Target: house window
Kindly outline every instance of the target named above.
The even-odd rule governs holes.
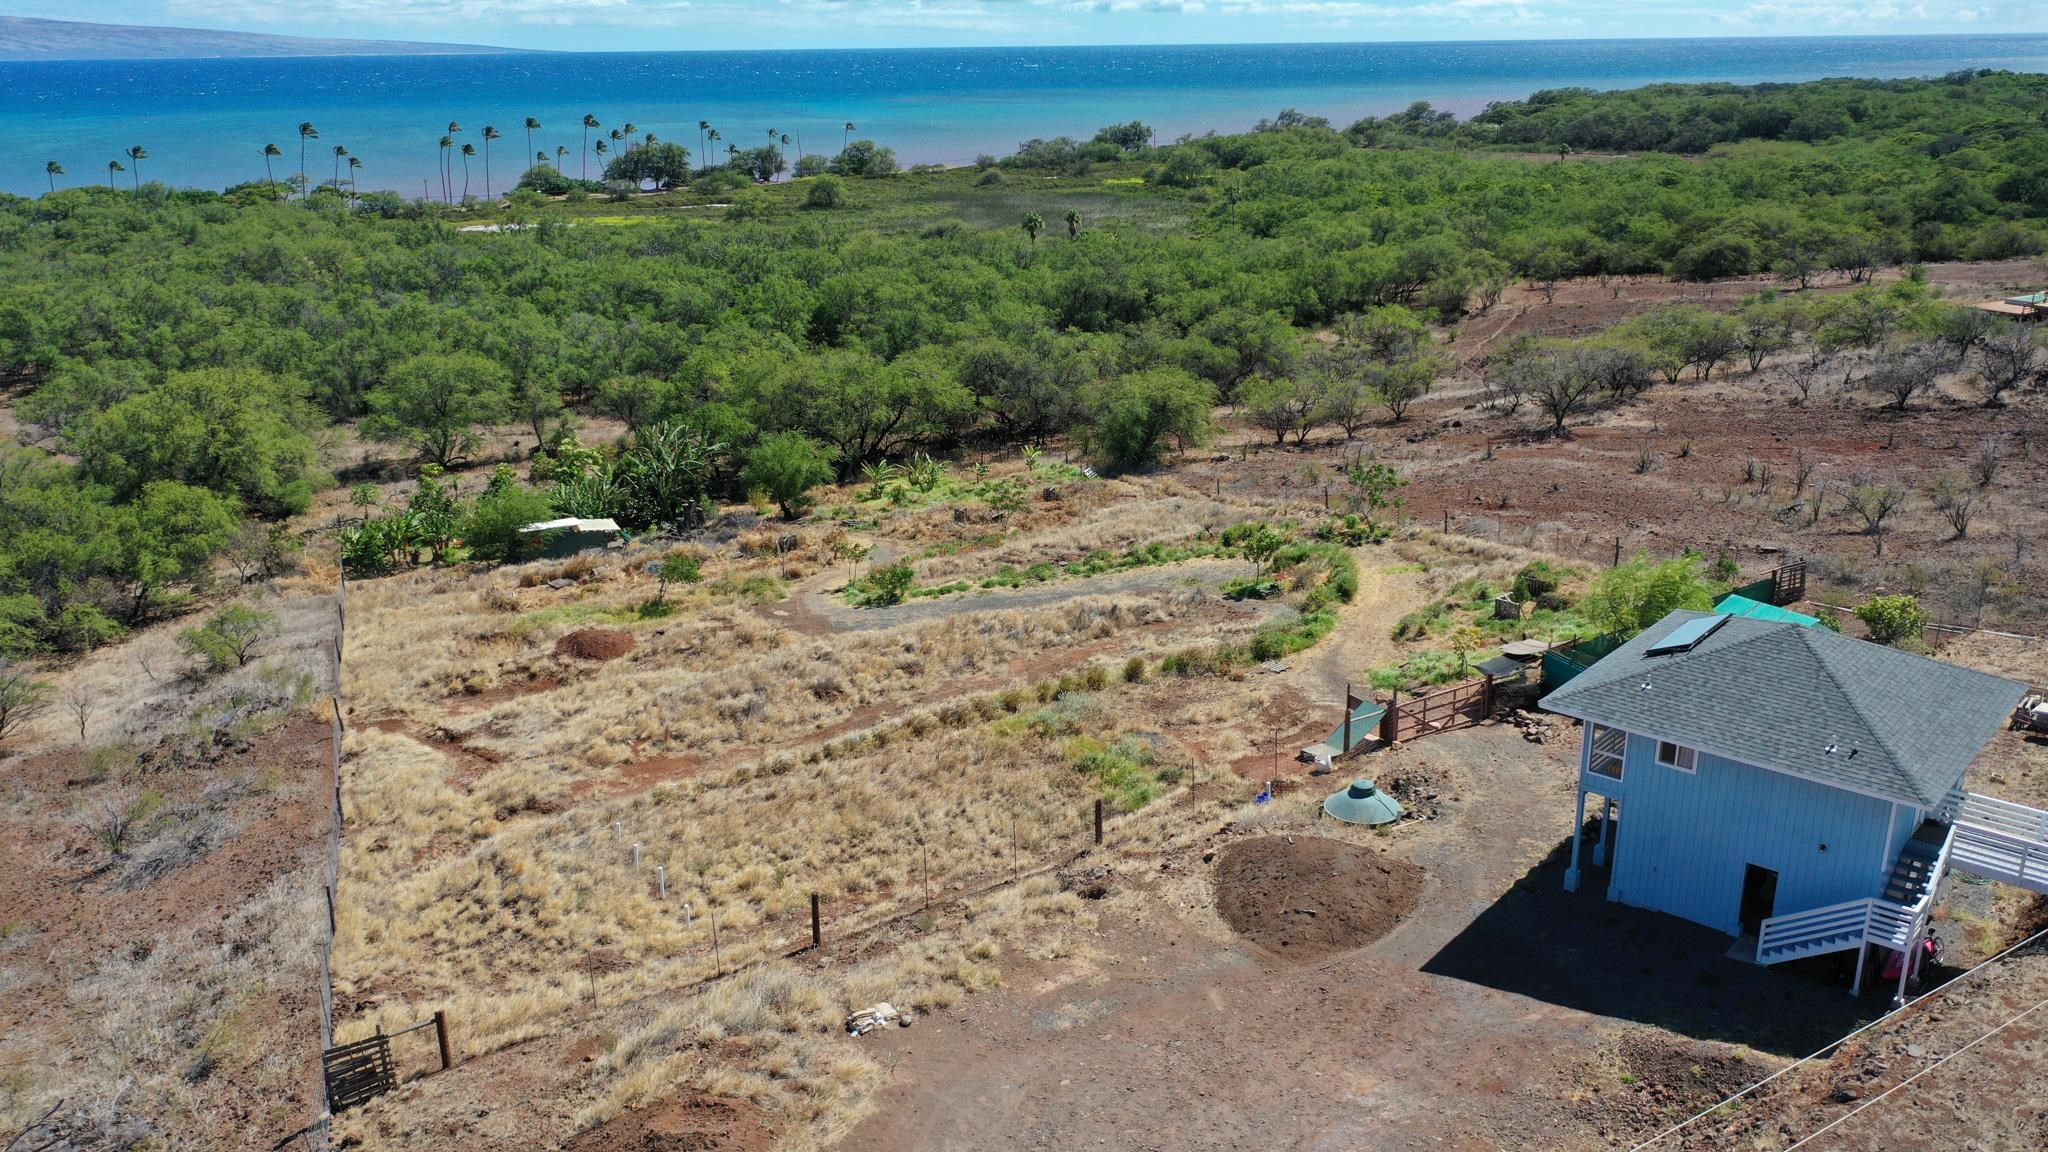
[[[1697,773],[1697,753],[1695,749],[1667,741],[1658,741],[1657,763],[1689,773]]]
[[[1594,774],[1617,780],[1622,779],[1627,745],[1627,734],[1619,729],[1601,725],[1593,725],[1591,729],[1591,745],[1588,770]]]

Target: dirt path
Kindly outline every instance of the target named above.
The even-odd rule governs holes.
[[[1105,903],[1097,957],[1060,975],[1023,965],[1010,976],[1010,990],[868,1043],[896,1070],[875,1111],[840,1147],[855,1152],[921,1149],[1375,1149],[1590,1148],[1611,1146],[1559,1104],[1619,1029],[1600,1005],[1622,1007],[1642,1023],[1704,1029],[1694,1015],[1722,1014],[1713,1031],[1789,1047],[1838,1023],[1848,998],[1776,978],[1746,1011],[1727,1016],[1733,986],[1755,979],[1722,956],[1726,940],[1668,919],[1562,894],[1553,857],[1569,825],[1569,758],[1565,745],[1527,746],[1508,728],[1491,726],[1440,736],[1384,757],[1427,762],[1455,791],[1447,818],[1373,840],[1428,873],[1417,912],[1379,942],[1308,965],[1278,966],[1232,936],[1209,912],[1208,870],[1195,858],[1137,877]],[[1617,939],[1651,961],[1616,963]],[[1696,984],[1695,969],[1712,974],[1715,992]]]
[[[844,585],[844,570],[821,573],[797,585],[788,601],[762,609],[765,616],[803,632],[819,626],[834,632],[880,630],[937,621],[961,614],[1035,608],[1087,595],[1162,595],[1188,588],[1215,590],[1226,578],[1246,572],[1244,561],[1207,559],[1136,569],[1089,578],[1057,580],[1024,588],[975,590],[936,597],[914,599],[886,608],[856,608],[849,605],[835,591]],[[1278,605],[1247,601],[1257,607],[1275,609]]]

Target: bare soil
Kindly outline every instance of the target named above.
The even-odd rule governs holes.
[[[570,633],[557,641],[553,651],[559,656],[598,662],[620,658],[631,652],[637,643],[632,635],[615,629],[589,628]]]
[[[1330,954],[1362,946],[1383,937],[1414,909],[1422,883],[1421,871],[1408,862],[1356,844],[1310,836],[1271,836],[1237,842],[1225,849],[1215,866],[1216,911],[1238,934],[1273,957],[1287,963],[1307,963]]]
[[[774,1146],[774,1132],[764,1112],[750,1102],[684,1094],[642,1109],[630,1111],[583,1133],[563,1145],[564,1152],[764,1152]]]

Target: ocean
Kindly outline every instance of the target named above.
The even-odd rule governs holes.
[[[263,145],[275,142],[285,155],[271,162],[279,178],[299,169],[298,123],[312,121],[320,133],[307,149],[306,170],[315,181],[332,177],[337,143],[361,160],[360,186],[439,195],[438,142],[451,120],[464,126],[456,142],[478,145],[487,123],[504,134],[491,148],[491,189],[502,193],[540,150],[571,149],[564,170],[578,173],[586,113],[603,123],[592,142],[626,122],[697,151],[699,120],[709,120],[724,137],[713,149],[765,145],[771,127],[807,152],[837,152],[847,132],[893,147],[902,163],[966,163],[979,153],[1008,154],[1029,137],[1088,136],[1103,125],[1140,118],[1165,141],[1183,134],[1239,131],[1289,106],[1343,124],[1422,100],[1464,114],[1547,87],[1623,88],[1664,81],[1791,81],[1838,76],[1933,76],[1966,67],[2048,70],[2048,35],[1773,38],[1352,44],[620,53],[29,62],[0,62],[0,189],[30,196],[46,190],[45,162],[63,164],[62,184],[107,180],[107,162],[140,143],[142,179],[215,189],[264,177]],[[470,191],[485,192],[483,163],[472,160]],[[525,118],[542,122],[528,149]]]

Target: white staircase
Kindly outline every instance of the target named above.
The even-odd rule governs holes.
[[[1954,825],[1950,866],[2039,893],[2048,894],[2048,811],[1959,790],[1951,794],[1938,815]]]
[[[1903,847],[1887,882],[1885,896],[1855,900],[1767,919],[1759,930],[1756,959],[1759,964],[1773,964],[1800,958],[1853,949],[1870,944],[1902,952],[1908,950],[1925,932],[1941,877],[1949,865],[1955,837],[1951,827],[1931,821],[1922,825]]]

